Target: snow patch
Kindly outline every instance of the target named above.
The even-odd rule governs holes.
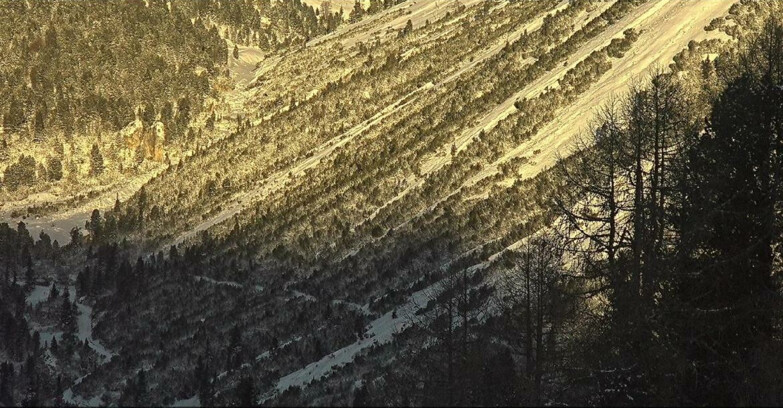
[[[51,290],[51,285],[46,286],[42,285],[35,285],[31,293],[27,296],[26,300],[27,304],[34,307],[39,304],[47,300],[50,294]]]
[[[172,407],[199,407],[201,406],[200,401],[198,395],[196,395],[192,397],[187,399],[175,401],[171,406]]]

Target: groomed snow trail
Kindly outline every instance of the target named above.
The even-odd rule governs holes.
[[[406,303],[398,308],[385,314],[371,322],[368,326],[364,337],[347,346],[337,350],[317,361],[309,364],[305,367],[290,373],[280,378],[273,392],[280,393],[292,387],[302,387],[331,373],[335,370],[353,362],[356,356],[363,351],[375,346],[379,346],[391,342],[396,334],[401,332],[412,326],[415,315],[421,309],[426,306],[428,300],[440,291],[440,284],[436,283],[411,295]],[[270,394],[263,397],[259,400],[260,404],[274,395]]]

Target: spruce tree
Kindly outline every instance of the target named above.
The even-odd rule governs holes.
[[[104,162],[103,157],[97,144],[93,144],[90,156],[91,170],[91,175],[98,176],[102,174],[104,170]]]

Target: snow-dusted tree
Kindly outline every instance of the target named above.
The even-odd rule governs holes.
[[[256,405],[256,391],[251,377],[244,377],[239,383],[236,389],[236,400],[239,406],[247,407],[251,407]]]
[[[102,174],[104,170],[104,162],[103,157],[97,144],[93,144],[90,156],[91,170],[91,175],[98,176]]]
[[[59,158],[55,157],[50,157],[47,162],[48,166],[48,177],[50,181],[58,181],[62,178],[63,174],[63,169],[62,162]]]
[[[353,10],[351,11],[350,16],[349,18],[351,22],[356,22],[360,20],[363,16],[364,14],[364,10],[359,0],[356,0],[354,4]]]
[[[90,231],[91,237],[92,242],[98,242],[102,238],[103,226],[102,218],[99,209],[94,209],[91,215],[90,221],[88,223],[88,230]]]

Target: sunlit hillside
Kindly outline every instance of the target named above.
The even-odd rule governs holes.
[[[775,0],[370,0],[185,0],[0,1],[0,48],[6,57],[0,65],[0,377],[0,406],[303,406],[778,405],[783,402],[781,309],[783,104],[783,2]]]

